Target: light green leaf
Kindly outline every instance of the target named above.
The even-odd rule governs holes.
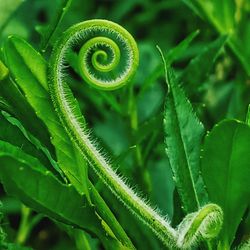
[[[0,81],[4,80],[8,75],[9,73],[8,67],[7,69],[6,67],[0,59]]]
[[[23,40],[16,37],[10,37],[7,42],[5,48],[5,54],[8,65],[11,65],[11,73],[19,87],[20,87],[25,95],[26,99],[35,111],[37,116],[41,119],[48,128],[51,138],[51,143],[55,146],[58,163],[60,167],[71,182],[75,186],[79,193],[85,193],[89,198],[87,183],[88,181],[86,173],[86,163],[82,156],[76,148],[71,142],[60,122],[54,110],[53,105],[48,92],[47,77],[47,65],[43,57],[26,42]]]
[[[204,133],[204,127],[195,115],[191,104],[185,96],[183,91],[176,80],[173,70],[170,68],[166,69],[166,80],[168,84],[169,90],[166,101],[164,119],[165,138],[166,150],[173,173],[175,182],[182,201],[185,212],[189,213],[197,210],[201,204],[203,204],[206,197],[202,179],[199,174],[200,164],[200,149],[202,140]]]
[[[227,121],[224,121],[214,127],[205,139],[204,150],[202,160],[202,173],[208,192],[210,201],[216,203],[223,209],[224,215],[224,222],[221,234],[221,244],[223,247],[230,246],[234,238],[236,231],[247,208],[250,204],[250,191],[249,187],[250,165],[250,152],[249,148],[250,136],[250,127],[247,125],[238,121],[231,120]]]
[[[13,80],[8,77],[0,82],[0,94],[2,97],[3,102],[1,104],[1,109],[11,114],[17,118],[27,130],[29,130],[31,134],[35,135],[41,142],[45,146],[50,150],[52,155],[54,156],[54,149],[50,141],[49,134],[46,127],[43,123],[36,115],[33,109],[25,99],[21,92],[18,88]]]

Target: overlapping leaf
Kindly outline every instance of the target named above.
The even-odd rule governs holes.
[[[86,164],[83,158],[78,151],[72,144],[60,122],[55,112],[48,92],[47,77],[46,73],[47,71],[47,64],[40,54],[33,49],[30,45],[23,40],[16,37],[10,37],[5,47],[5,54],[8,65],[11,65],[11,73],[15,79],[16,82],[25,94],[26,99],[35,111],[38,117],[42,120],[49,130],[51,137],[51,142],[56,147],[57,159],[61,168],[80,193],[84,193],[88,196],[86,169]]]
[[[185,96],[183,91],[176,80],[173,70],[169,67],[166,72],[166,79],[169,88],[169,92],[166,101],[164,119],[165,136],[166,150],[174,176],[174,179],[183,204],[184,210],[188,212],[196,211],[198,207],[206,201],[206,197],[202,180],[199,174],[200,164],[200,150],[202,139],[204,134],[204,130],[203,126],[196,116],[192,108],[191,104]]]
[[[231,245],[240,222],[246,210],[250,205],[250,191],[249,187],[250,165],[250,154],[249,150],[250,134],[250,126],[234,120],[230,120],[228,121],[224,121],[214,127],[212,131],[208,135],[205,140],[202,162],[202,175],[204,179],[211,202],[214,202],[222,207],[224,214],[224,223],[221,235],[221,246],[226,248]]]

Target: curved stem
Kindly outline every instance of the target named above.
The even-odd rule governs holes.
[[[210,225],[220,226],[222,222],[222,211],[216,204],[209,204],[195,213],[188,215],[177,231],[171,227],[170,223],[156,211],[149,206],[147,202],[136,194],[136,192],[112,168],[108,160],[100,151],[96,144],[92,141],[85,124],[85,120],[72,93],[67,84],[65,74],[67,53],[71,50],[79,50],[79,60],[82,76],[85,81],[92,86],[106,90],[111,90],[119,88],[130,81],[135,73],[138,63],[138,50],[135,42],[133,38],[127,31],[117,24],[106,20],[91,20],[76,25],[70,28],[55,45],[51,58],[49,72],[49,85],[51,97],[56,111],[62,123],[70,138],[77,146],[91,167],[106,186],[124,205],[133,214],[149,227],[154,234],[170,249],[183,248],[190,246],[198,239],[197,234],[203,237],[212,238],[216,236],[218,231],[214,232]],[[116,39],[117,45],[109,40]],[[119,50],[119,56],[114,56]]]
[[[92,20],[74,26],[68,30],[56,45],[51,58],[50,71],[50,80],[49,84],[51,96],[56,110],[59,116],[61,121],[70,137],[76,144],[90,165],[100,178],[113,193],[126,207],[149,227],[163,242],[167,246],[171,247],[176,240],[176,233],[169,223],[148,205],[135,193],[133,189],[128,186],[122,178],[117,175],[100,151],[92,141],[85,127],[83,119],[72,95],[63,77],[63,64],[64,56],[70,45],[75,41],[74,36],[85,36],[87,32],[86,29],[99,29],[100,32],[110,30],[112,35],[114,32],[121,42],[127,49],[129,62],[127,62],[124,72],[109,84],[104,81],[97,83],[99,87],[106,84],[108,88],[114,89],[123,85],[129,81],[133,75],[138,64],[138,53],[136,45],[131,35],[124,29],[120,26],[111,22],[104,20]],[[85,37],[82,39],[87,40]]]

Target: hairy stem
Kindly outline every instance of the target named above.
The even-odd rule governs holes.
[[[138,64],[138,50],[135,42],[131,35],[124,29],[118,25],[106,20],[91,20],[75,25],[66,32],[56,45],[51,58],[50,71],[50,91],[53,102],[61,121],[71,138],[77,145],[93,169],[106,185],[123,204],[134,214],[140,219],[168,246],[172,246],[172,242],[176,242],[176,231],[170,226],[168,222],[149,206],[128,186],[122,178],[118,176],[96,146],[92,141],[86,129],[79,110],[77,109],[71,92],[66,84],[63,73],[65,53],[75,41],[81,39],[85,43],[80,49],[80,56],[79,60],[82,64],[81,67],[84,80],[93,86],[104,89],[115,89],[122,86],[132,79]],[[128,60],[123,64],[125,65],[121,73],[114,71],[114,67],[117,66],[117,59],[114,55],[118,49],[127,54],[122,56]],[[97,77],[92,71],[102,68],[109,69],[116,77],[113,79],[103,76],[102,72]],[[113,48],[113,42],[110,42],[111,38],[118,39],[119,44]],[[111,61],[107,61],[108,53],[111,54]],[[105,63],[102,67],[97,59]],[[94,33],[98,38],[90,37]],[[87,57],[92,52],[92,58]],[[92,67],[86,64],[92,62]],[[86,43],[90,47],[86,49]],[[108,52],[102,50],[107,48]],[[91,51],[91,45],[94,49]],[[104,35],[108,36],[103,39]],[[101,49],[97,47],[99,45]]]
[[[78,58],[79,70],[81,75],[85,82],[96,88],[107,90],[114,90],[126,84],[131,80],[135,73],[137,68],[139,58],[137,46],[132,36],[123,28],[117,24],[106,20],[90,20],[73,26],[67,30],[55,45],[51,58],[49,72],[49,85],[51,97],[56,111],[64,127],[71,139],[77,146],[89,164],[107,187],[128,209],[131,213],[138,217],[143,223],[149,227],[152,231],[165,245],[171,249],[178,249],[177,242],[178,237],[184,248],[193,242],[192,237],[196,237],[198,232],[207,237],[215,237],[215,234],[210,235],[210,231],[213,232],[210,221],[213,221],[215,225],[220,225],[222,220],[221,210],[215,204],[210,204],[195,213],[193,213],[185,220],[181,226],[182,230],[176,230],[172,228],[168,221],[152,208],[140,197],[136,193],[112,168],[107,158],[103,156],[99,149],[90,137],[85,124],[85,120],[67,83],[67,53],[76,52],[79,54]],[[219,218],[214,222],[211,218]]]

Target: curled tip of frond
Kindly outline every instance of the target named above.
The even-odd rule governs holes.
[[[139,53],[136,42],[129,32],[119,25],[111,21],[100,19],[95,19],[93,20],[85,21],[73,26],[66,31],[63,36],[58,42],[58,46],[55,46],[54,52],[59,60],[59,65],[56,61],[54,65],[57,71],[61,72],[65,63],[65,59],[71,49],[76,50],[75,53],[78,54],[77,68],[81,76],[85,82],[96,88],[104,90],[113,90],[121,87],[131,81],[135,74],[139,63]]]
[[[178,227],[178,235],[177,246],[183,249],[187,249],[197,244],[201,239],[207,239],[205,240],[216,238],[220,231],[222,226],[223,220],[223,212],[221,208],[217,205],[212,203],[206,205],[196,212],[187,215],[183,220]]]

